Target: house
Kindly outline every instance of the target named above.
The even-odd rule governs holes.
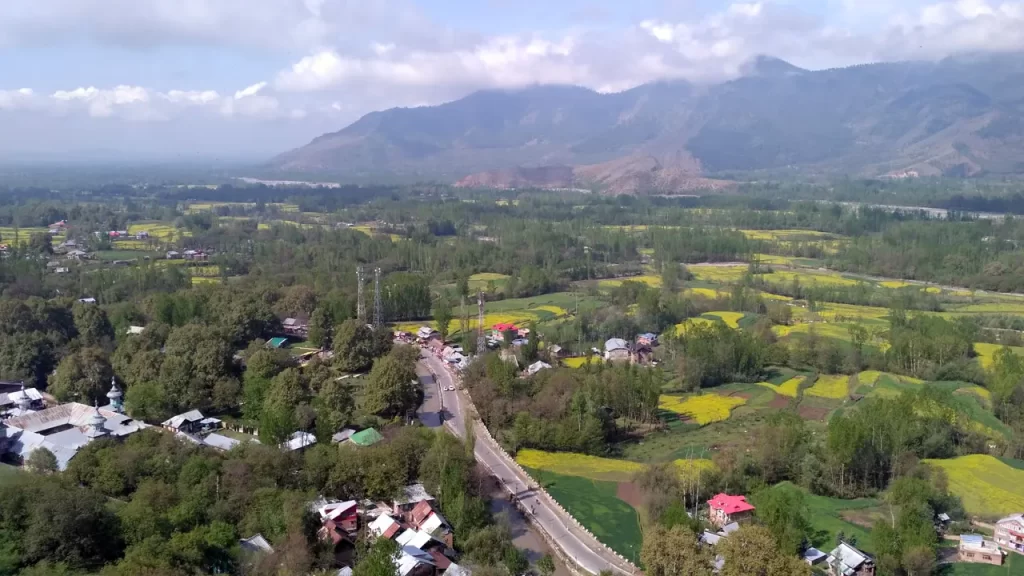
[[[287,343],[288,339],[287,337],[276,337],[272,338],[266,342],[267,347],[277,349],[283,348],[286,343]]]
[[[845,542],[841,541],[837,547],[832,551],[825,560],[826,568],[830,576],[875,576],[875,566],[873,558]]]
[[[42,394],[35,388],[25,388],[23,382],[20,390],[7,393],[0,393],[0,412],[7,413],[17,416],[44,409],[44,403]]]
[[[429,535],[442,541],[449,547],[453,545],[451,527],[445,518],[436,510],[434,505],[428,501],[420,501],[413,509],[410,513],[408,519],[409,525],[416,530]]]
[[[418,483],[404,487],[401,495],[393,501],[392,508],[392,512],[395,516],[400,517],[405,520],[407,516],[415,507],[419,503],[425,501],[432,505],[436,505],[436,500],[427,492],[422,484]]]
[[[418,329],[416,334],[417,338],[424,341],[428,340],[433,337],[439,337],[440,333],[436,330],[428,326],[423,326]]]
[[[128,328],[126,332],[127,335],[139,335],[143,333],[146,327],[140,326],[135,326],[133,325]]]
[[[828,555],[814,547],[811,547],[806,549],[802,555],[804,562],[811,566],[814,566],[826,559]]]
[[[302,317],[294,318],[291,317],[283,319],[282,326],[285,332],[289,334],[304,337],[308,334],[308,328],[309,319],[306,317]]]
[[[1024,514],[1018,513],[999,520],[995,525],[994,536],[995,541],[1001,546],[1015,552],[1024,554]]]
[[[393,539],[401,530],[401,525],[388,514],[380,514],[368,527],[368,531],[375,537],[383,537],[387,539]]]
[[[331,443],[343,443],[348,441],[356,432],[356,430],[350,428],[346,428],[332,435]]]
[[[519,330],[513,323],[498,323],[492,326],[492,337],[497,340],[501,341],[505,341],[505,334],[510,332],[518,336],[519,334]]]
[[[396,563],[396,574],[399,576],[431,576],[437,574],[437,567],[432,555],[428,553],[410,546],[404,546],[400,551]]]
[[[241,441],[218,433],[211,433],[206,435],[202,439],[202,445],[226,452],[241,444]],[[259,443],[256,439],[251,441]]]
[[[657,343],[658,338],[656,334],[650,333],[646,333],[638,336],[636,341],[639,346],[654,347]]]
[[[85,297],[83,298],[78,299],[79,304],[80,303],[87,304],[96,304],[97,300],[95,298],[91,297]]]
[[[6,445],[5,452],[21,461],[26,460],[36,449],[45,448],[56,456],[59,470],[65,470],[70,461],[82,447],[99,438],[121,438],[150,427],[121,413],[73,402],[11,418],[5,422],[6,426],[0,430]]]
[[[280,445],[281,449],[289,452],[300,451],[316,444],[317,440],[315,436],[307,432],[297,431],[290,436],[288,440]]]
[[[257,534],[251,537],[239,540],[239,545],[243,552],[250,553],[261,553],[270,554],[274,552],[273,548],[267,540],[259,532]]]
[[[363,447],[369,447],[383,440],[383,436],[378,431],[371,427],[361,431],[351,434],[348,441],[355,445]]]
[[[359,525],[358,505],[355,500],[349,501],[334,501],[326,502],[322,501],[315,503],[317,513],[322,524],[317,534],[321,540],[328,541],[337,549],[338,545],[344,542],[354,543],[355,537]]]
[[[174,250],[166,251],[165,258],[169,260],[178,259],[182,258],[182,256],[180,252]]]
[[[187,434],[197,434],[218,429],[222,426],[222,421],[215,418],[206,418],[199,410],[192,410],[185,413],[177,415],[161,423],[162,427],[173,432],[179,432]]]
[[[630,361],[630,352],[626,341],[620,338],[611,338],[605,342],[604,351],[604,359],[608,361]]]
[[[723,493],[719,493],[710,500],[708,502],[710,512],[709,519],[712,524],[719,527],[724,527],[730,523],[742,521],[750,518],[755,508],[746,500],[745,496],[739,495],[734,496]]]
[[[958,546],[958,561],[968,563],[981,563],[995,565],[1002,565],[1006,554],[999,547],[995,542],[985,539],[982,535],[964,534],[960,536],[960,542]]]
[[[90,258],[90,254],[85,251],[77,249],[69,250],[66,254],[66,258],[70,260],[78,260],[76,261],[86,260]]]
[[[552,368],[551,364],[541,361],[537,361],[529,366],[526,371],[528,375],[532,376],[538,373],[543,370]]]
[[[140,231],[135,234],[135,238],[138,240],[144,240],[149,239],[150,235],[148,231]]]
[[[70,268],[66,267],[58,267],[53,269],[54,274],[66,274],[70,272]]]

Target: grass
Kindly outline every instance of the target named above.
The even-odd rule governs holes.
[[[688,271],[697,279],[702,281],[726,284],[737,282],[744,276],[748,269],[747,265],[722,266],[708,265],[692,265],[687,267]]]
[[[843,375],[820,375],[814,384],[804,392],[808,395],[829,399],[841,399],[847,397],[849,392],[849,376]]]
[[[856,286],[860,281],[850,278],[844,277],[839,272],[797,271],[788,271],[778,270],[772,273],[760,275],[759,277],[769,283],[780,283],[791,284],[795,281],[804,286],[813,285],[829,287],[844,286]]]
[[[703,426],[711,423],[728,419],[733,409],[746,403],[746,399],[738,396],[722,396],[718,394],[710,393],[683,397],[679,396],[663,395],[659,398],[659,408],[671,412],[688,417]]]
[[[141,259],[145,256],[149,256],[153,258],[162,257],[164,253],[158,252],[145,252],[134,250],[108,250],[95,252],[94,255],[97,259],[105,261],[124,260],[137,260]]]
[[[976,563],[956,563],[939,566],[935,573],[940,576],[1024,576],[1024,556],[1009,552],[1002,566],[989,565]]]
[[[148,232],[151,239],[167,242],[172,242],[181,237],[190,235],[188,231],[178,229],[172,225],[158,221],[146,221],[129,225],[127,231],[133,235],[143,231]]]
[[[534,479],[541,483],[552,497],[568,510],[571,515],[591,532],[597,539],[633,562],[638,564],[642,541],[642,534],[637,511],[628,504],[617,497],[617,483],[558,474],[541,470],[529,469]]]
[[[30,478],[30,474],[22,469],[18,467],[0,462],[0,486],[5,485],[13,484],[25,479]]]
[[[712,299],[723,297],[728,297],[729,293],[727,292],[710,288],[690,288],[684,291],[684,295],[689,296],[697,296]]]
[[[740,312],[718,311],[704,313],[704,317],[716,318],[722,321],[731,328],[739,328],[739,321],[743,318],[745,314]]]
[[[1024,482],[1024,471],[1009,465],[992,456],[977,454],[950,459],[924,461],[947,471],[950,492],[961,498],[966,511],[970,514],[992,519],[1024,510],[1024,491],[1020,490]]]
[[[848,538],[852,536],[856,538],[858,548],[865,549],[869,544],[869,530],[863,526],[847,519],[855,518],[866,520],[870,517],[870,513],[882,503],[878,499],[864,498],[849,500],[814,495],[802,488],[785,481],[777,486],[803,493],[808,509],[813,534],[811,538],[812,544],[827,551],[831,550],[835,543],[837,535],[841,532]]]

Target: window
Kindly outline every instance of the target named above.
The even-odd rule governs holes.
[[[993,560],[991,556],[986,554],[987,555],[983,555],[983,559],[987,561]]]

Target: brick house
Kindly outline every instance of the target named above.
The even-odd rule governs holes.
[[[755,509],[742,495],[729,495],[724,493],[720,493],[708,501],[709,509],[709,519],[711,523],[717,527],[722,527],[733,522],[740,522],[748,519],[752,516]]]

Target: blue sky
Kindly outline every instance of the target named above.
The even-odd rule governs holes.
[[[484,88],[513,89],[537,83],[569,83],[604,91],[620,91],[652,80],[682,78],[698,83],[722,82],[741,74],[745,63],[759,54],[773,55],[811,69],[899,59],[937,59],[962,51],[1014,51],[1024,49],[1024,0],[770,0],[730,2],[702,0],[2,0],[0,8],[0,157],[22,154],[58,154],[100,149],[153,157],[200,158],[215,154],[231,157],[263,158],[303,143],[324,132],[338,130],[367,112],[388,107],[438,104]]]

